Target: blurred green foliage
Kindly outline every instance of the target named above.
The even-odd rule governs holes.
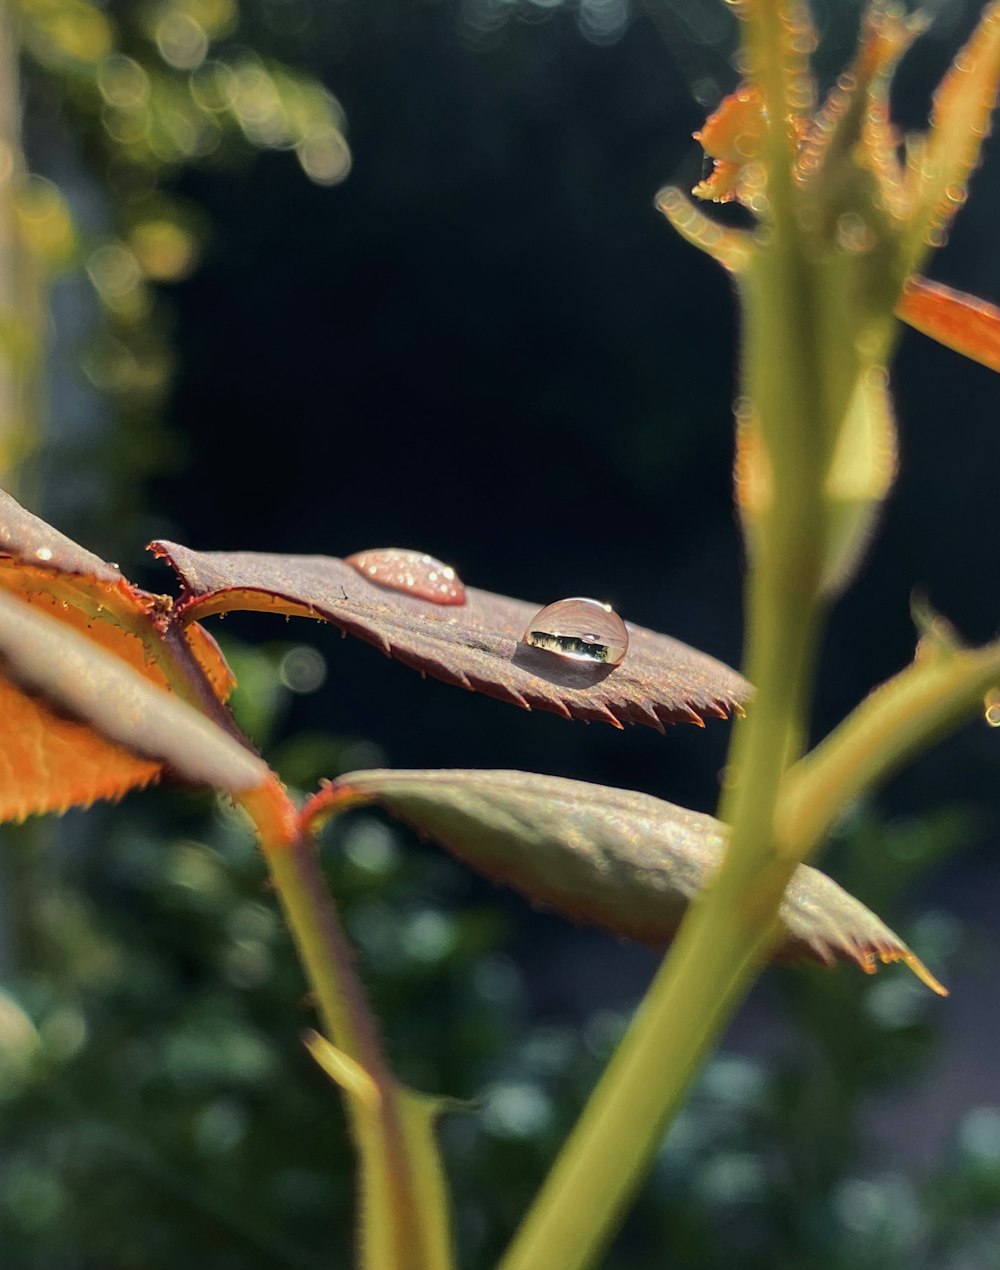
[[[190,1257],[211,1270],[349,1265],[352,1160],[338,1098],[299,1042],[308,1017],[303,981],[245,824],[232,812],[168,790],[65,819],[55,844],[46,821],[6,837],[17,910],[18,968],[0,1001],[0,1117],[3,1164],[0,1200],[3,1264],[11,1270],[154,1270]],[[716,1056],[669,1136],[650,1180],[607,1264],[618,1270],[651,1270],[667,1256],[687,1270],[815,1267],[819,1270],[991,1267],[1000,1190],[1000,1114],[994,1107],[971,1111],[960,1124],[950,1157],[928,1178],[880,1166],[881,1148],[865,1122],[874,1098],[926,1074],[935,1052],[933,998],[899,969],[866,981],[851,969],[774,971],[752,1011],[775,1039]],[[470,1101],[442,1126],[464,1266],[491,1266],[626,1022],[624,1013],[601,1006],[578,1020],[534,1017],[530,961],[519,960],[511,918],[456,865],[375,815],[356,812],[329,829],[324,858],[400,1076],[419,1087]],[[958,808],[918,822],[887,823],[862,808],[841,829],[833,849],[836,876],[893,921],[893,897],[976,832],[974,819]],[[227,649],[244,682],[236,713],[256,719],[263,739],[288,703],[288,660],[302,645]],[[286,777],[306,784],[370,758],[370,746],[357,739],[285,737],[278,733],[271,756]],[[930,913],[904,933],[939,967],[962,960],[968,943],[953,921]]]
[[[173,191],[179,173],[194,165],[232,165],[255,149],[291,151],[311,182],[332,186],[346,177],[351,163],[342,110],[336,98],[315,79],[256,49],[246,40],[256,23],[234,0],[179,0],[109,7],[86,0],[28,0],[9,7],[0,35],[21,50],[26,136],[18,135],[18,79],[11,72],[0,90],[0,140],[8,156],[0,168],[0,194],[14,211],[13,236],[23,258],[34,265],[37,300],[0,295],[0,354],[14,373],[26,370],[22,347],[27,340],[36,364],[48,341],[44,291],[52,279],[66,272],[89,279],[101,314],[78,333],[80,366],[88,380],[115,408],[121,424],[115,458],[117,499],[136,507],[123,492],[166,464],[171,447],[159,424],[175,366],[170,311],[157,287],[184,279],[196,267],[207,227],[200,208]],[[40,407],[0,428],[0,470],[9,484],[18,466],[35,472],[45,460],[47,436]],[[36,154],[48,174],[30,172]],[[67,439],[56,431],[64,452]]]

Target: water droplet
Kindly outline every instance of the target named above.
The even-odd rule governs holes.
[[[38,548],[35,553],[36,557],[39,561],[46,562],[51,561],[53,556],[51,549],[45,548]]]
[[[395,548],[365,550],[345,558],[345,562],[370,581],[384,587],[404,592],[441,605],[463,605],[466,599],[464,586],[454,569],[431,556],[417,551]]]
[[[609,606],[593,599],[573,597],[558,601],[543,608],[529,623],[523,638],[526,644],[575,660],[601,663],[610,666],[617,666],[624,660],[628,647],[628,632],[622,619]]]
[[[992,728],[1000,728],[1000,691],[994,689],[987,693],[984,698],[984,718],[987,725]]]

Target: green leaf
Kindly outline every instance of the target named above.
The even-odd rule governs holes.
[[[448,849],[475,870],[518,889],[537,904],[656,946],[668,943],[688,906],[709,887],[722,861],[728,830],[720,821],[640,793],[542,775],[512,771],[385,771],[353,772],[332,783],[331,793],[342,792],[346,801],[372,801]],[[903,961],[931,987],[944,992],[904,943],[869,910],[820,872],[803,864],[796,869],[779,912],[786,937],[777,954],[782,960],[809,958],[831,966],[838,958],[849,958],[871,974],[878,962]]]
[[[929,134],[925,141],[911,147],[908,157],[908,187],[915,209],[907,244],[912,269],[916,267],[931,248],[940,245],[944,232],[966,199],[967,183],[980,158],[983,142],[988,133],[1000,83],[1000,0],[995,0],[986,6],[976,30],[957,56],[935,94]]]

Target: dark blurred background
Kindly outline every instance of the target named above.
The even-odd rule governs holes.
[[[737,305],[721,270],[677,239],[652,207],[659,186],[697,181],[703,160],[690,134],[734,83],[735,23],[718,0],[243,0],[191,0],[95,7],[66,0],[21,15],[25,148],[38,296],[51,306],[44,416],[26,421],[15,485],[24,501],[154,590],[171,583],[142,553],[153,536],[214,548],[341,555],[375,545],[419,547],[455,564],[466,583],[531,599],[598,594],[625,616],[739,664],[742,558],[730,489]],[[299,1049],[302,983],[242,825],[197,797],[160,790],[102,809],[5,831],[0,918],[0,1262],[17,1270],[164,1267],[184,1256],[211,1267],[349,1265],[349,1161],[336,1097]],[[1000,1097],[997,1086],[997,737],[983,724],[942,745],[839,827],[823,865],[899,930],[953,989],[941,1004],[896,967],[868,982],[852,969],[766,973],[676,1125],[608,1267],[918,1267],[972,1270],[1000,1265]],[[356,815],[329,832],[328,866],[403,1075],[420,1086],[482,1101],[445,1127],[464,1266],[492,1265],[656,965],[652,954],[530,911],[376,817]],[[640,789],[701,810],[713,809],[729,725],[622,733],[519,710],[429,681],[328,630],[245,616],[217,630],[240,678],[239,717],[293,787],[365,765],[518,767]],[[911,333],[895,364],[902,472],[862,576],[834,613],[817,691],[817,736],[913,654],[910,596],[917,587],[973,641],[996,633],[994,494],[1000,446],[995,378]],[[1000,300],[1000,162],[987,161],[933,276]],[[925,123],[933,86],[971,27],[978,4],[950,0],[904,63],[894,107],[907,128]],[[861,5],[833,0],[816,7],[824,86],[850,55]]]

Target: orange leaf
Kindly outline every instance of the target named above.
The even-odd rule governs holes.
[[[0,677],[0,717],[4,721],[0,733],[0,821],[22,820],[30,814],[54,811],[60,814],[72,806],[87,806],[99,799],[117,800],[130,790],[157,780],[163,765],[131,754],[120,747],[110,745],[88,727],[55,714],[52,710]]]
[[[117,798],[133,787],[151,782],[167,765],[186,780],[237,793],[261,785],[269,773],[264,763],[221,729],[128,663],[119,650],[105,651],[98,641],[31,603],[0,591],[0,819],[21,818],[35,811],[60,810],[106,797]]]
[[[1000,308],[978,298],[916,276],[907,281],[896,310],[897,316],[915,329],[951,349],[995,371],[1000,372]]]
[[[155,649],[162,637],[157,622],[159,612],[171,602],[134,587],[120,572],[21,507],[7,494],[0,490],[0,599],[5,591],[105,651],[161,689],[169,689],[164,671],[147,657],[147,647]],[[88,804],[99,798],[119,798],[128,790],[157,779],[163,763],[137,757],[78,723],[63,718],[7,680],[0,683],[0,819],[21,818],[29,814]],[[193,653],[219,699],[224,700],[232,686],[232,676],[213,639],[201,627],[191,625],[185,633]]]

